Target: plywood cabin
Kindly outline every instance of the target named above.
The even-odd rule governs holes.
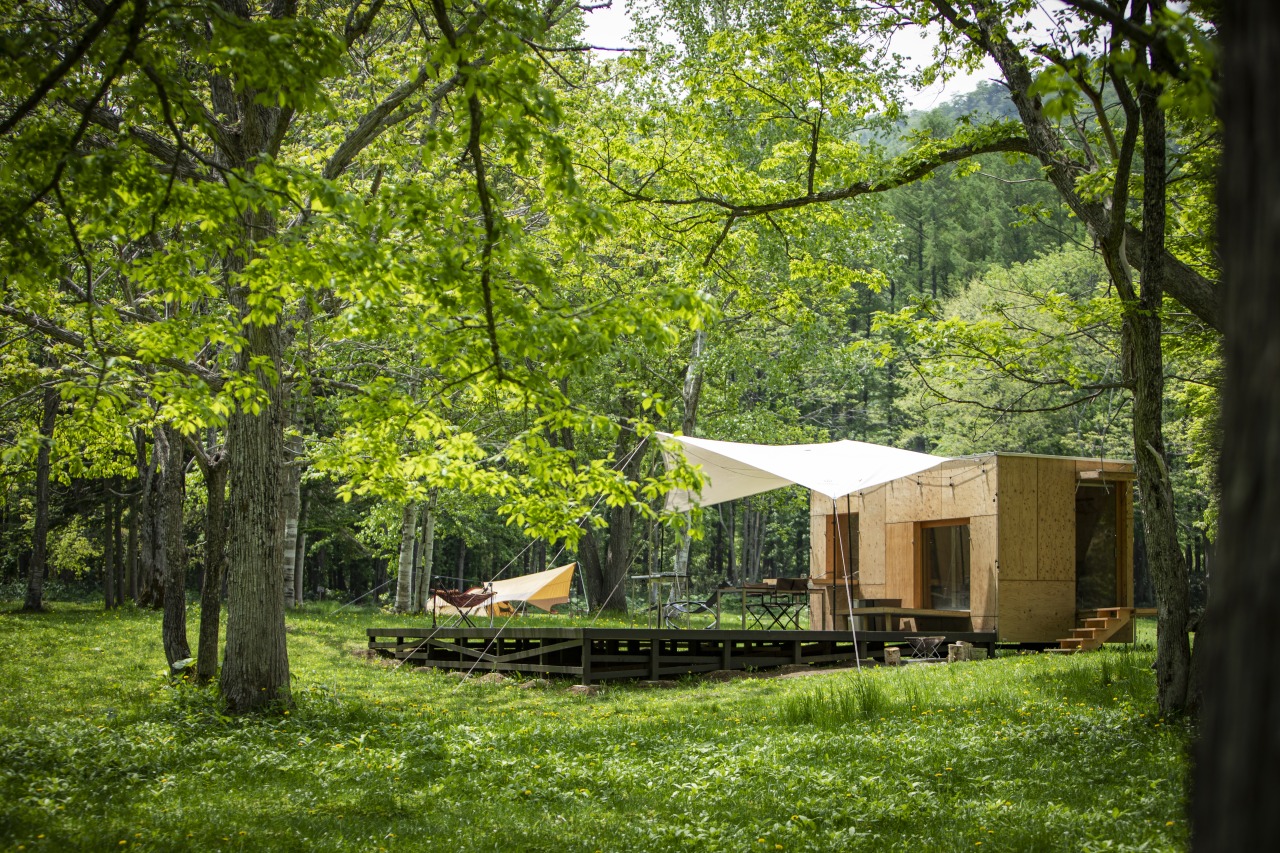
[[[1121,461],[1005,453],[993,453],[947,461],[936,467],[833,500],[814,491],[811,504],[811,627],[842,630],[859,605],[887,603],[902,607],[967,613],[973,631],[997,631],[1000,643],[1053,644],[1067,636],[1097,609],[1133,606],[1133,463]],[[1132,640],[1132,623],[1125,617],[1124,626],[1107,638],[1108,643]],[[941,627],[920,616],[917,628]]]

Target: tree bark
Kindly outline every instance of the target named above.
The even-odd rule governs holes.
[[[115,592],[115,604],[117,608],[122,605],[127,594],[125,568],[126,558],[122,538],[123,506],[124,502],[118,490],[120,484],[117,476],[112,482],[114,490],[112,504],[111,533],[112,531],[111,545],[115,570],[114,586]]]
[[[283,400],[279,378],[283,367],[284,333],[278,322],[260,324],[252,322],[246,285],[236,279],[245,270],[247,259],[238,253],[225,258],[231,298],[244,324],[244,344],[236,354],[233,366],[237,374],[252,376],[264,398],[255,411],[239,406],[227,418],[230,493],[227,550],[228,585],[226,649],[220,682],[223,699],[232,712],[246,712],[272,705],[289,706],[291,699],[284,619],[283,576],[282,476],[285,462]],[[241,110],[247,151],[263,151],[269,119],[250,97],[242,101]],[[244,251],[252,251],[255,235],[265,238],[276,231],[275,222],[268,214],[251,211],[245,214]]]
[[[103,507],[103,524],[102,533],[104,610],[111,610],[116,606],[115,559],[115,545],[112,527],[114,516],[115,499],[107,480],[107,495]]]
[[[138,598],[139,551],[140,545],[139,541],[140,497],[140,478],[137,478],[134,489],[129,500],[129,525],[124,585],[127,596],[136,603]]]
[[[1157,673],[1158,703],[1163,714],[1195,709],[1194,683],[1191,678],[1191,648],[1188,636],[1190,605],[1188,570],[1178,541],[1176,509],[1163,434],[1164,375],[1161,315],[1166,279],[1160,260],[1165,253],[1166,213],[1166,132],[1163,109],[1158,105],[1159,87],[1141,82],[1137,93],[1144,141],[1143,221],[1144,235],[1141,293],[1136,311],[1126,311],[1126,324],[1130,327],[1134,370],[1133,432],[1149,562],[1157,599]]]
[[[1124,302],[1122,325],[1124,375],[1134,394],[1133,427],[1134,451],[1143,511],[1143,524],[1158,612],[1157,668],[1158,702],[1163,713],[1187,710],[1194,701],[1188,634],[1189,600],[1186,569],[1179,546],[1162,426],[1164,384],[1160,313],[1165,289],[1211,327],[1219,328],[1217,288],[1168,254],[1165,238],[1165,122],[1154,83],[1141,82],[1136,104],[1125,81],[1113,75],[1112,82],[1126,114],[1126,137],[1116,161],[1116,186],[1108,202],[1084,200],[1075,185],[1087,167],[1065,152],[1059,132],[1044,113],[1039,96],[1034,94],[1032,69],[1018,46],[1011,40],[997,11],[988,0],[970,0],[975,20],[968,26],[949,3],[934,0],[935,9],[999,64],[1026,133],[1054,188],[1095,237],[1112,281]],[[1130,136],[1140,128],[1144,138],[1143,230],[1136,229],[1124,221],[1135,138]],[[1131,264],[1142,271],[1141,291],[1134,288]],[[1146,65],[1145,47],[1134,45],[1140,63]],[[1146,23],[1144,4],[1140,23]]]
[[[307,490],[299,486],[300,500],[298,516],[294,566],[294,586],[295,594],[293,607],[301,607],[304,602],[305,582],[306,533],[305,527],[309,506]]]
[[[682,391],[683,414],[681,428],[682,434],[686,436],[694,436],[696,432],[697,416],[705,372],[705,352],[706,336],[703,328],[695,331]],[[684,514],[684,527],[679,532],[673,556],[673,570],[678,576],[687,578],[688,574],[690,553],[692,545],[691,526],[691,513]]]
[[[403,508],[398,564],[395,609],[398,613],[411,612],[413,601],[413,575],[414,549],[417,529],[418,513],[417,504],[409,503]]]
[[[165,559],[162,635],[165,654],[169,665],[191,657],[186,628],[186,592],[185,585],[187,564],[183,524],[183,509],[185,494],[185,469],[181,438],[177,431],[170,428],[158,428],[155,433],[154,443],[155,453],[160,459],[163,497],[161,522]]]
[[[590,607],[593,611],[602,609],[607,590],[605,584],[596,532],[594,528],[587,526],[577,545],[577,559],[580,572],[586,588]]]
[[[37,452],[35,494],[35,513],[31,559],[28,565],[27,589],[23,607],[24,611],[44,611],[43,590],[47,567],[47,545],[49,526],[49,518],[51,451],[60,395],[57,389],[47,385],[43,390],[40,429],[40,446]]]
[[[161,514],[163,485],[160,474],[159,450],[154,446],[147,453],[147,440],[142,430],[136,430],[135,443],[140,481],[138,528],[138,557],[135,581],[137,591],[135,599],[139,605],[153,608],[163,606],[163,582],[166,569],[164,542],[159,520]]]
[[[284,480],[283,486],[282,510],[284,515],[283,522],[282,570],[284,603],[287,608],[294,607],[296,599],[296,569],[298,526],[301,507],[301,474],[300,461],[301,447],[292,439],[288,445],[289,461],[282,472]]]
[[[1274,281],[1280,266],[1280,165],[1275,155],[1275,140],[1280,137],[1280,73],[1274,59],[1280,49],[1280,5],[1249,0],[1227,0],[1222,25],[1224,147],[1218,205],[1224,267],[1225,371],[1222,412],[1224,441],[1221,456],[1222,498],[1219,535],[1212,562],[1213,586],[1202,630],[1197,636],[1197,661],[1205,680],[1191,802],[1193,848],[1200,851],[1280,850],[1280,729],[1276,726],[1280,692],[1280,658],[1265,648],[1280,605],[1280,540],[1275,527],[1280,515],[1280,290]]]
[[[200,624],[197,657],[197,679],[203,683],[212,681],[218,674],[221,599],[226,561],[226,491],[228,459],[224,448],[208,452],[196,448],[196,457],[203,473],[206,489],[205,545],[205,569],[201,589]]]

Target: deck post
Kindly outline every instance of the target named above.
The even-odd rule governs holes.
[[[721,639],[721,668],[724,670],[730,670],[733,645],[733,640],[731,639]]]
[[[583,635],[581,649],[581,683],[588,686],[591,682],[591,639]]]
[[[655,681],[659,680],[659,665],[661,649],[661,640],[652,637],[649,641],[650,646],[649,655],[649,660],[650,680]]]

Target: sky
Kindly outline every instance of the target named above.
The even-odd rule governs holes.
[[[585,36],[588,43],[600,47],[631,47],[630,37],[631,23],[626,11],[627,0],[612,0],[612,6],[586,13],[587,30]],[[916,90],[908,95],[908,106],[914,109],[927,110],[939,105],[953,96],[971,91],[979,82],[998,78],[998,71],[990,59],[975,72],[956,76],[945,82],[941,82],[922,90]],[[912,71],[930,60],[934,39],[917,26],[901,29],[894,37],[892,44],[894,51],[907,58],[907,68]]]

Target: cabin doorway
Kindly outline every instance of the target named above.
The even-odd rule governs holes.
[[[1076,610],[1091,610],[1119,606],[1118,552],[1118,508],[1119,488],[1113,484],[1080,484],[1076,491]]]

